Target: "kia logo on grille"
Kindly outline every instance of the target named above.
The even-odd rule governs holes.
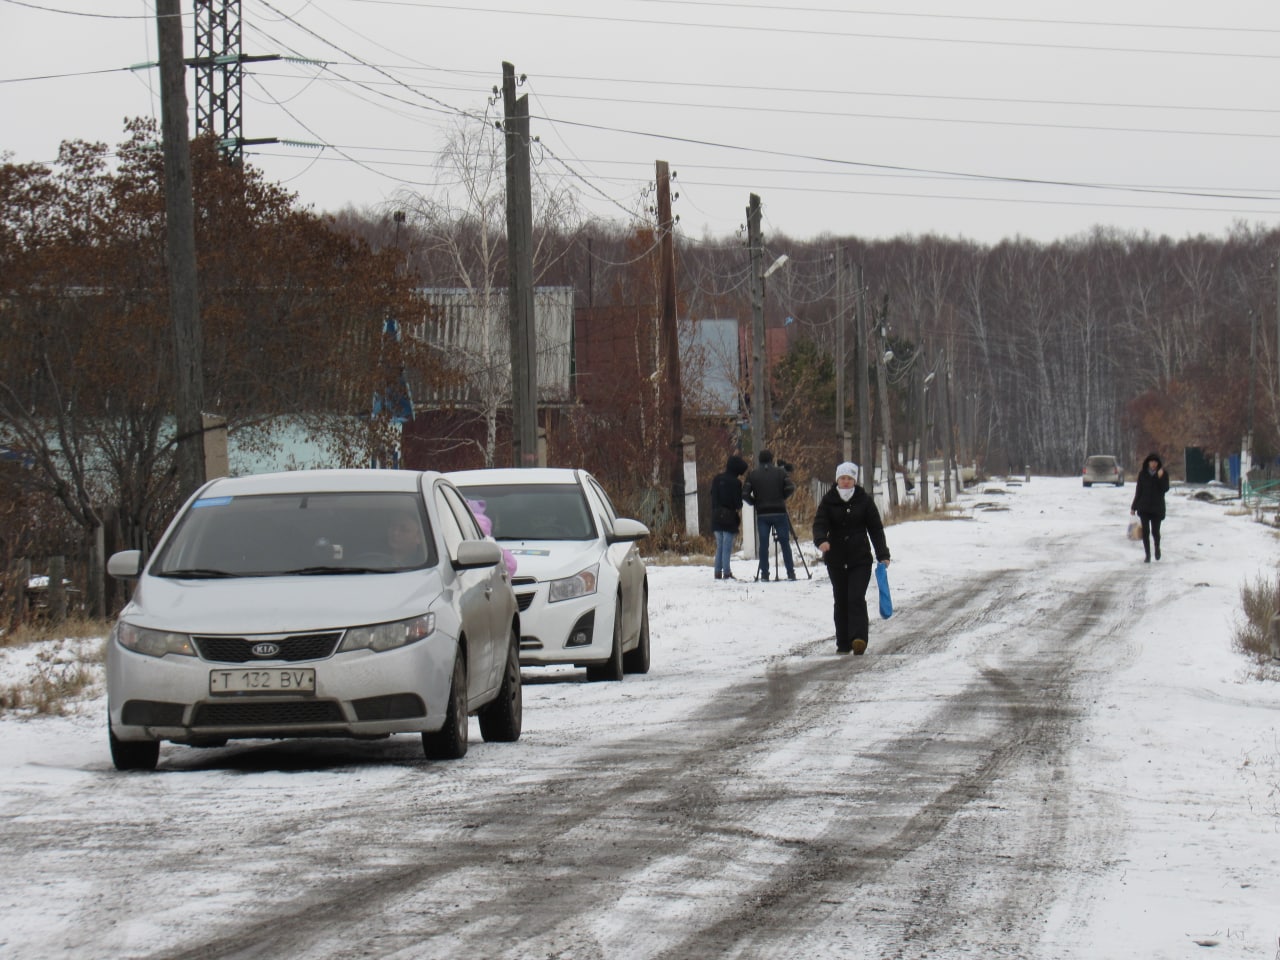
[[[251,649],[252,654],[257,657],[264,658],[271,658],[277,656],[281,649],[279,644],[271,642],[262,642],[254,645]]]

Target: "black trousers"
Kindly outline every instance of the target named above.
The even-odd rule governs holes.
[[[1160,528],[1163,517],[1151,514],[1139,512],[1138,516],[1141,522],[1142,530],[1142,538],[1147,559],[1151,557],[1153,540],[1155,549],[1158,555],[1160,548]]]
[[[854,639],[868,639],[869,624],[866,600],[866,594],[873,567],[869,564],[848,566],[833,564],[828,564],[828,571],[833,591],[835,636],[838,647],[849,647]]]

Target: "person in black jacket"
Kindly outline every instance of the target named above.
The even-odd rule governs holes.
[[[755,508],[756,516],[759,565],[758,579],[769,581],[769,531],[774,531],[780,544],[788,579],[796,580],[790,541],[790,526],[785,503],[795,491],[795,486],[787,471],[775,464],[772,452],[766,449],[758,453],[759,466],[748,474],[743,486],[743,499]]]
[[[730,563],[733,544],[740,527],[740,513],[743,502],[742,489],[742,477],[747,472],[748,464],[740,456],[732,455],[727,458],[725,471],[712,480],[710,491],[711,525],[716,544],[714,563],[715,579],[733,580]]]
[[[1145,551],[1145,562],[1151,562],[1153,541],[1155,560],[1161,560],[1161,524],[1166,514],[1165,497],[1171,483],[1158,453],[1149,454],[1137,476],[1130,515],[1136,514],[1141,521],[1143,542]]]
[[[813,539],[827,567],[833,591],[836,647],[839,653],[863,654],[868,646],[869,623],[865,596],[872,570],[872,546],[876,560],[888,566],[890,558],[881,517],[874,501],[857,482],[858,470],[856,463],[844,462],[837,467],[835,483],[819,502],[813,522]]]

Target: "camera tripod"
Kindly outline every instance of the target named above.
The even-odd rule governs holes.
[[[808,579],[812,579],[812,573],[808,565],[788,513],[787,518],[788,533],[794,546],[793,556],[798,556]],[[772,579],[779,580],[779,557],[780,543],[777,528],[771,525],[771,539],[773,546],[773,570]],[[757,573],[755,579],[759,581],[759,568],[757,565]],[[758,548],[767,549],[767,545],[758,545]],[[757,534],[759,528],[757,520]]]

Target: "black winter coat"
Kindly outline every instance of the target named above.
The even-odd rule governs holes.
[[[825,564],[849,567],[871,565],[873,544],[876,561],[885,561],[890,559],[881,518],[874,501],[861,486],[855,487],[853,496],[846,502],[840,498],[837,487],[833,485],[819,502],[813,522],[813,540],[816,546],[828,541],[830,548],[823,556]]]
[[[753,470],[748,474],[743,486],[743,497],[746,502],[753,505],[758,515],[786,513],[786,501],[794,492],[795,486],[789,474],[782,468],[773,463],[766,463]]]
[[[726,466],[726,471],[713,478],[710,490],[711,527],[713,531],[719,530],[737,533],[740,527],[740,511],[743,504],[742,485],[738,479],[747,469],[747,463],[739,457],[730,457]]]
[[[1130,509],[1149,516],[1162,518],[1166,515],[1165,497],[1170,485],[1168,471],[1164,469],[1162,460],[1156,454],[1150,454],[1143,461],[1138,473],[1135,484],[1135,492]],[[1157,470],[1163,470],[1163,475],[1157,477],[1147,472],[1147,463],[1153,459],[1157,461]]]

